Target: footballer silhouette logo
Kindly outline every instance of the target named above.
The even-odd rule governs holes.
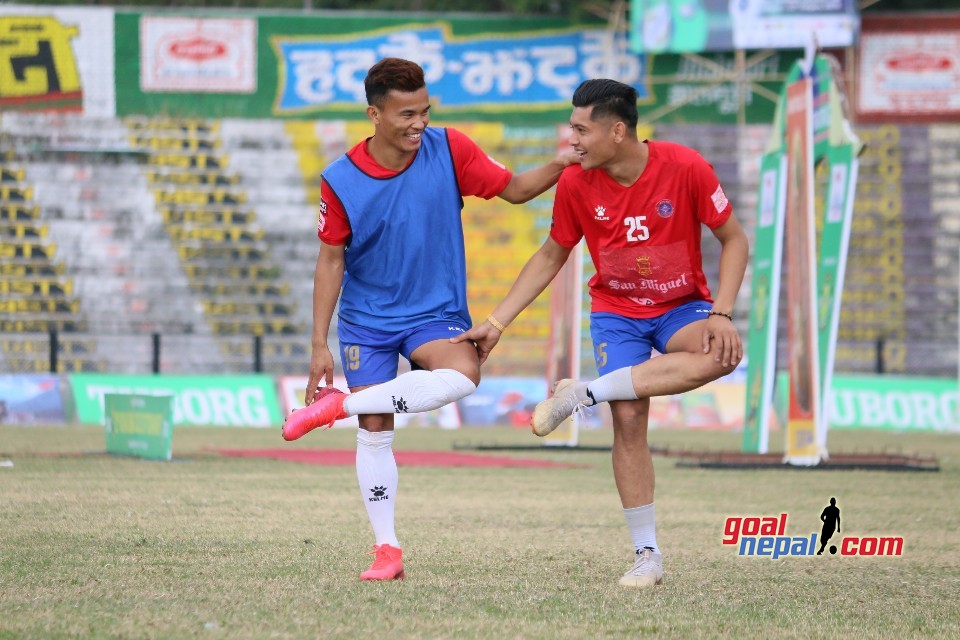
[[[823,556],[826,549],[831,555],[867,557],[876,556],[902,556],[904,551],[904,537],[885,533],[865,535],[841,535],[841,516],[837,498],[831,497],[828,505],[823,508],[819,518],[822,525],[820,533],[812,532],[808,534],[792,535],[786,534],[788,513],[753,516],[734,516],[726,518],[724,526],[722,544],[737,547],[737,555],[744,557],[767,557],[774,560],[785,557],[810,557]]]
[[[820,539],[820,547],[816,555],[822,555],[827,544],[835,532],[839,533],[841,524],[840,510],[836,505],[836,498],[831,497],[827,506],[823,510],[819,518],[823,524]],[[832,555],[837,553],[837,547],[831,544],[829,551]]]

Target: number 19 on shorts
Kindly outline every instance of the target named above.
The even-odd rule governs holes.
[[[348,345],[343,348],[344,357],[343,358],[344,364],[346,368],[352,371],[358,370],[360,366],[360,347],[357,345]]]

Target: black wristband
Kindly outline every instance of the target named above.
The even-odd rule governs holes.
[[[723,312],[715,311],[712,310],[708,312],[708,315],[716,315],[721,316],[726,318],[732,322],[733,318],[731,314],[728,314]]]

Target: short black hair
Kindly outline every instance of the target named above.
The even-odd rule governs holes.
[[[407,93],[414,92],[426,86],[423,69],[414,62],[399,58],[385,58],[378,62],[369,69],[364,82],[365,92],[368,105],[382,107],[383,101],[387,94],[391,90]]]
[[[635,129],[638,122],[637,100],[638,96],[637,92],[632,86],[610,79],[590,79],[580,84],[573,94],[572,103],[574,107],[581,107],[594,106],[591,115],[591,121],[606,117],[613,117],[624,122],[628,129]]]

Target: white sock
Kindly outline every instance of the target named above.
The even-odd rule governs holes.
[[[357,439],[356,467],[359,485],[368,516],[373,529],[377,545],[387,544],[400,548],[395,532],[394,514],[396,494],[398,485],[398,471],[392,448],[394,431],[370,432],[359,428]]]
[[[655,507],[654,502],[640,507],[624,509],[624,515],[637,553],[645,547],[649,547],[659,554],[659,549],[656,542],[655,517]]]
[[[589,398],[593,399],[594,403],[606,402],[614,400],[638,400],[632,381],[632,367],[627,366],[616,370],[598,378],[587,385],[586,393],[588,397],[585,401],[590,404]]]
[[[416,370],[405,373],[390,381],[349,395],[344,401],[344,410],[349,415],[381,414],[390,413],[417,413],[436,409],[467,396],[475,391],[476,387],[471,380],[462,374],[452,369],[439,369],[434,371]]]

